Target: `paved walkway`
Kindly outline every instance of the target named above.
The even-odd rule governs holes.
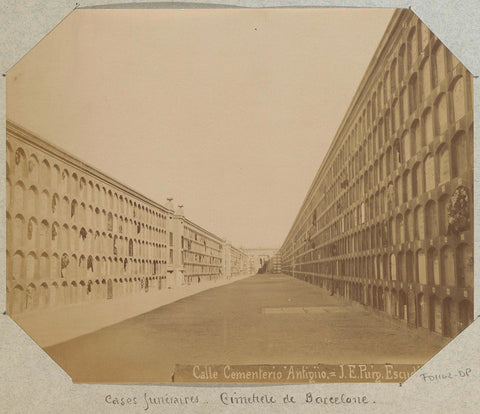
[[[275,275],[259,275],[194,295],[101,330],[50,348],[45,349],[72,377],[75,382],[170,382],[175,364],[233,364],[398,363],[424,363],[442,348],[445,341],[437,336],[419,336],[413,330],[390,323],[321,289],[287,276]]]
[[[173,302],[209,289],[232,283],[246,276],[229,279],[222,279],[215,281],[205,281],[199,284],[192,284],[169,289],[159,290],[152,288],[147,293],[143,291],[114,298],[109,300],[105,299],[92,302],[84,302],[64,307],[30,312],[13,316],[12,319],[27,332],[32,339],[41,347],[48,347],[117,323]]]

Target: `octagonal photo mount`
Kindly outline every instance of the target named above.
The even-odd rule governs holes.
[[[6,213],[7,234],[6,257],[7,314],[77,382],[250,382],[254,383],[355,382],[396,382],[405,380],[473,322],[473,75],[411,10],[296,9],[244,10],[111,10],[77,9],[7,72]],[[302,175],[294,170],[282,175],[275,157],[299,168],[308,159],[286,157],[284,149],[311,144],[309,163],[315,163],[315,152],[324,149],[307,192],[285,238],[266,254],[237,246],[185,215],[182,205],[155,202],[155,195],[170,196],[154,187],[181,189],[186,176],[202,176],[201,197],[207,198],[221,175],[250,189],[256,181],[235,181],[239,170],[257,166],[250,154],[259,151],[280,182]],[[232,233],[245,224],[238,216],[261,193],[246,193],[243,208],[231,211]],[[220,211],[208,203],[191,203],[200,208],[191,215],[204,218]],[[361,50],[347,48],[360,33],[371,42]],[[217,186],[221,198],[239,197],[223,182]],[[240,140],[259,145],[242,153]],[[207,160],[224,163],[216,170],[204,167]],[[357,30],[344,28],[355,19]],[[309,140],[299,141],[298,135],[310,135]],[[174,160],[187,160],[179,169]]]

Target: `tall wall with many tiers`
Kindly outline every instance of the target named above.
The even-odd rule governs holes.
[[[192,282],[195,276],[222,278],[222,258],[223,240],[185,218],[185,226],[176,227],[173,206],[166,207],[151,200],[14,124],[7,122],[6,167],[7,284],[7,312],[11,314],[70,305],[87,301],[110,299],[124,295],[180,286]],[[174,257],[182,257],[182,261],[176,261]],[[178,238],[183,244],[173,242]]]
[[[473,94],[472,75],[410,10],[398,10],[394,14],[325,158],[321,165],[281,250],[283,271],[314,284],[328,289],[416,327],[423,327],[446,336],[454,336],[473,320]]]

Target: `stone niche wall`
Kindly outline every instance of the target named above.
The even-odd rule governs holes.
[[[216,280],[223,277],[222,268],[223,242],[221,238],[217,237],[188,222],[183,225],[182,245],[183,265],[185,278],[188,283],[193,283],[205,280]]]
[[[400,319],[411,326],[422,327],[446,336],[454,336],[473,320],[473,92],[472,75],[411,11],[404,10],[395,13],[396,22],[384,37],[383,44],[368,68],[364,81],[320,169],[319,175],[281,249],[283,271]]]
[[[12,124],[7,123],[6,164],[7,286],[7,313],[12,314],[99,299],[107,299],[143,290],[162,288],[162,278],[166,273],[166,243],[168,210],[127,188]]]

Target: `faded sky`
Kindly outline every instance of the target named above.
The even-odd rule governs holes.
[[[244,247],[280,247],[393,13],[392,9],[171,10],[76,10],[7,73],[7,117],[91,165],[162,204],[168,196],[173,196],[175,205],[184,204],[186,216],[216,234]]]

